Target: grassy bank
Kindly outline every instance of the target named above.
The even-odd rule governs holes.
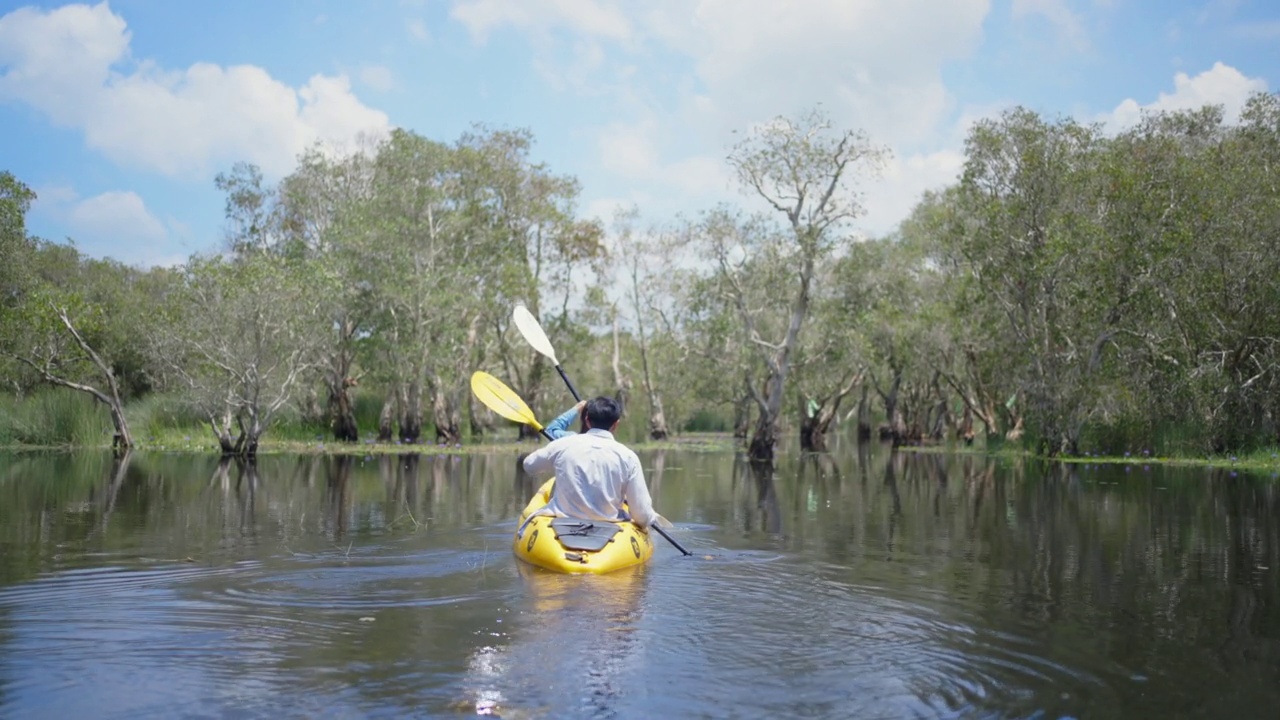
[[[88,395],[55,387],[19,400],[0,395],[0,449],[109,449],[113,432],[107,410]],[[495,436],[474,439],[450,446],[425,442],[416,444],[378,443],[366,439],[354,444],[333,442],[326,427],[304,423],[295,415],[284,413],[263,438],[259,454],[339,454],[364,455],[399,454],[479,454],[501,452],[520,453],[534,449],[538,442],[515,442],[513,429],[504,428]],[[215,453],[219,450],[206,423],[184,403],[172,396],[154,396],[129,404],[126,412],[138,449],[163,452]],[[1114,452],[1090,452],[1079,456],[1054,458],[1061,462],[1083,464],[1180,465],[1275,473],[1280,470],[1280,448],[1266,447],[1233,454],[1216,455],[1196,454],[1184,435],[1162,433],[1163,441],[1151,444],[1151,448]],[[655,450],[659,449],[730,452],[741,447],[728,432],[693,432],[660,442],[640,440],[627,443],[636,449]],[[1006,443],[987,446],[980,443],[970,448],[956,443],[908,449],[914,452],[956,452],[1024,459],[1038,457],[1023,446]],[[375,398],[357,398],[356,413],[360,428],[375,427],[380,405]],[[1111,436],[1103,446],[1126,444]]]
[[[0,395],[0,449],[110,449],[113,431],[107,410],[87,394],[55,387],[19,400]],[[328,428],[302,422],[294,415],[284,412],[263,437],[258,454],[448,454],[510,452],[526,452],[538,446],[536,442],[516,442],[514,429],[502,429],[495,435],[448,446],[431,442],[413,444],[377,443],[369,438],[353,444],[332,441]],[[219,448],[207,424],[184,403],[175,397],[153,396],[127,405],[126,414],[137,449],[164,452],[219,452]],[[647,449],[677,449],[711,451],[731,451],[736,445],[728,433],[696,433],[665,441],[628,443],[633,447]],[[374,402],[358,402],[355,410],[361,428],[375,427],[381,404]]]
[[[1105,464],[1146,466],[1157,465],[1199,467],[1257,472],[1280,472],[1280,448],[1264,448],[1232,454],[1180,455],[1170,455],[1147,453],[1104,454],[1096,453],[1048,458],[1026,449],[1009,445],[988,448],[977,445],[969,447],[959,444],[943,444],[918,447],[904,448],[909,451],[923,453],[959,453],[1022,460],[1035,459],[1082,465],[1100,465]]]

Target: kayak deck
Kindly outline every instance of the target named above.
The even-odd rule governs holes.
[[[533,565],[559,573],[590,573],[601,574],[645,563],[653,555],[653,543],[648,534],[629,521],[615,522],[556,517],[548,515],[534,517],[525,525],[530,516],[550,502],[554,478],[541,486],[521,513],[512,549],[518,558]]]

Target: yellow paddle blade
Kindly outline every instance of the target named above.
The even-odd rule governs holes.
[[[516,422],[530,425],[540,432],[544,427],[537,421],[533,412],[517,394],[495,377],[482,371],[475,371],[471,377],[471,388],[474,395],[485,405],[497,414]]]

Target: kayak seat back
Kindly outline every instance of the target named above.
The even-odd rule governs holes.
[[[606,521],[594,521],[575,518],[555,518],[550,524],[558,541],[567,549],[595,552],[601,550],[612,541],[614,536],[622,531],[618,523]]]

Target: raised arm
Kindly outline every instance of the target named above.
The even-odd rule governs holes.
[[[578,418],[585,402],[579,402],[579,403],[551,421],[544,429],[553,440],[563,437],[576,434],[574,431],[568,430],[569,426]]]

